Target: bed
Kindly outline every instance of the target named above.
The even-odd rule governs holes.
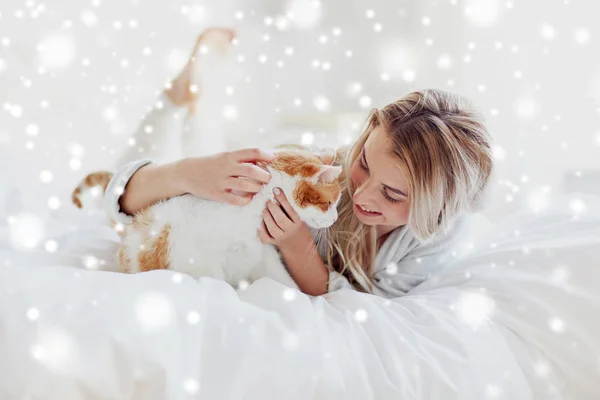
[[[559,198],[545,210],[520,212],[477,238],[467,253],[456,257],[446,268],[401,298],[385,299],[344,289],[319,297],[310,297],[265,278],[237,292],[223,282],[205,278],[199,280],[167,270],[131,275],[113,272],[116,237],[108,227],[102,211],[83,213],[71,221],[52,221],[49,233],[55,238],[57,250],[14,250],[5,234],[0,245],[0,399],[6,400],[133,399],[482,399],[600,399],[600,269],[600,201],[596,197]]]

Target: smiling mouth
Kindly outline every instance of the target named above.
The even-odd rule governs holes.
[[[357,204],[355,204],[355,208],[362,214],[368,216],[377,216],[381,215],[381,213],[369,210],[364,208]]]

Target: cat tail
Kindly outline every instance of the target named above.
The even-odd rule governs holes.
[[[82,203],[80,197],[84,191],[93,187],[98,186],[102,186],[102,193],[104,194],[108,185],[114,174],[112,172],[104,171],[96,171],[98,172],[93,172],[86,176],[72,192],[72,201],[78,208],[82,208]]]

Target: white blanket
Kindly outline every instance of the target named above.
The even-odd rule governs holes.
[[[224,283],[208,279],[195,280],[168,270],[132,275],[72,268],[83,263],[94,268],[100,258],[114,263],[114,239],[99,217],[87,217],[80,230],[62,235],[58,248],[72,254],[20,253],[10,250],[0,253],[0,399],[44,399],[336,399],[597,399],[600,395],[600,200],[580,197],[585,203],[558,202],[546,212],[516,215],[475,244],[473,251],[402,298],[388,300],[347,290],[312,298],[265,279],[238,293]],[[97,258],[81,257],[92,253]]]

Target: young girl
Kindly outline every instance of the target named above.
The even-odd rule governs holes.
[[[341,164],[344,168],[343,181],[345,188],[339,206],[339,220],[325,232],[311,232],[293,211],[283,193],[274,190],[279,204],[269,204],[263,215],[263,226],[257,233],[263,242],[277,246],[290,273],[302,291],[311,295],[319,295],[344,287],[351,288],[387,297],[402,296],[444,265],[451,253],[465,214],[477,206],[492,170],[492,160],[490,136],[478,113],[461,97],[441,90],[425,90],[411,93],[379,110],[375,109],[369,114],[367,128],[350,148],[339,150],[336,155],[323,152],[323,161]],[[181,134],[185,113],[194,113],[204,85],[196,67],[207,54],[225,53],[235,34],[228,29],[210,29],[200,36],[188,64],[162,95],[159,104],[146,116],[134,138],[137,146],[128,150],[120,161],[120,169],[110,182],[106,194],[107,208],[114,219],[125,224],[130,223],[132,214],[159,201],[187,193],[213,200],[244,206],[270,177],[269,173],[252,164],[258,160],[271,161],[272,155],[260,149],[246,149],[198,157],[188,157],[162,164],[152,162],[164,147],[155,141],[167,139],[169,134]],[[148,126],[153,127],[152,135],[147,134]],[[137,160],[141,152],[146,158]],[[316,253],[322,257],[310,257]]]

